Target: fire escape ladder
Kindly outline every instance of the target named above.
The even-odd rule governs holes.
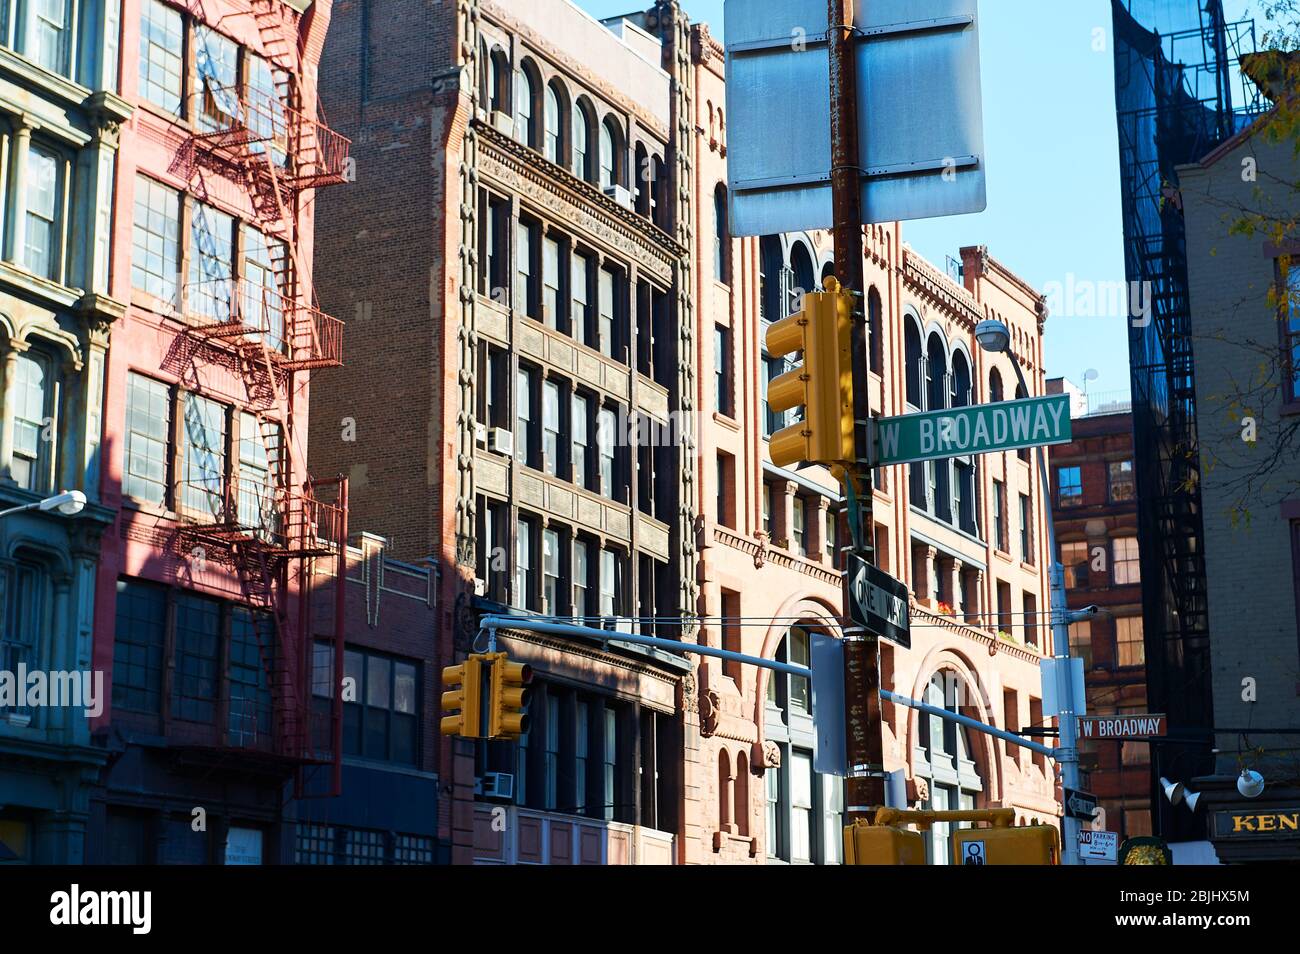
[[[285,35],[287,25],[285,20],[283,0],[250,0],[250,11],[257,26],[264,54],[271,61],[285,69],[294,69],[297,49],[296,43],[291,44]]]

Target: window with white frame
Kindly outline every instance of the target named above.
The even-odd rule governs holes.
[[[288,125],[283,88],[286,81],[284,73],[256,54],[246,50],[247,72],[247,87],[245,93],[245,112],[247,124],[255,139],[249,143],[250,151],[261,154],[269,143],[275,163],[281,167],[287,163],[288,137]]]
[[[615,414],[613,410],[605,408],[598,412],[597,440],[599,456],[600,493],[612,499],[618,498],[615,482],[616,476],[616,431]]]
[[[571,447],[571,470],[573,483],[580,487],[587,487],[589,482],[587,459],[589,403],[585,396],[575,393],[572,398],[571,407],[570,429],[572,434]]]
[[[253,414],[240,412],[238,503],[240,523],[243,527],[256,528],[268,537],[279,531],[276,491],[280,476],[283,435],[281,427],[273,422],[262,422]]]
[[[72,0],[29,0],[25,7],[29,34],[26,49],[28,56],[47,70],[65,76],[70,76],[70,56],[72,29]]]
[[[177,297],[177,284],[180,266],[180,193],[142,175],[137,175],[135,183],[132,260],[132,286],[166,302],[174,302]]]
[[[60,254],[59,205],[61,157],[54,151],[32,143],[28,149],[26,179],[27,184],[24,262],[31,272],[45,278],[57,279]]]
[[[165,384],[135,373],[128,373],[125,454],[122,491],[127,497],[158,506],[166,506],[168,494],[169,446],[171,422],[171,389]]]
[[[1143,622],[1141,615],[1115,618],[1116,644],[1116,664],[1121,667],[1138,666],[1143,665],[1145,661]]]
[[[618,615],[617,592],[618,558],[616,553],[609,549],[603,549],[600,554],[599,609],[601,617]]]
[[[1108,489],[1110,502],[1125,502],[1133,500],[1136,494],[1133,466],[1133,461],[1131,460],[1116,461],[1108,463]]]
[[[1112,539],[1112,575],[1115,585],[1134,584],[1141,582],[1138,540],[1135,536],[1125,536]]]
[[[139,60],[139,91],[141,98],[176,116],[182,115],[184,59],[184,21],[180,11],[158,0],[142,0]]]
[[[286,344],[286,300],[282,293],[279,269],[287,266],[288,259],[286,245],[282,240],[269,237],[249,224],[243,226],[244,273],[243,323],[259,329],[271,351],[282,351]]]
[[[550,615],[558,615],[560,599],[560,536],[558,530],[548,529],[543,532],[543,580],[544,612]]]
[[[531,520],[521,517],[517,523],[515,580],[512,596],[512,605],[521,609],[531,609],[534,601],[533,524]]]
[[[51,408],[53,389],[50,377],[51,362],[40,352],[30,351],[17,355],[13,395],[13,448],[11,474],[16,483],[22,488],[34,491],[47,491],[50,454],[54,447]]]
[[[560,423],[560,386],[555,380],[545,380],[542,386],[542,443],[543,467],[546,473],[553,476],[559,473]]]
[[[585,540],[574,540],[572,553],[573,565],[572,571],[573,603],[572,609],[574,616],[580,619],[589,619],[593,614],[589,596],[591,567],[590,558],[590,546]]]

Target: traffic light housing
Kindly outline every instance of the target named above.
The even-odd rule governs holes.
[[[509,662],[506,652],[488,653],[483,659],[491,664],[488,710],[488,738],[507,739],[516,738],[528,731],[529,719],[527,708],[531,691],[527,686],[532,680],[532,668],[526,664]]]
[[[471,655],[458,665],[445,667],[442,671],[442,682],[444,689],[441,698],[441,710],[443,714],[440,724],[441,734],[469,738],[476,738],[482,735],[481,719],[482,657],[478,655]]]
[[[853,297],[831,276],[825,280],[825,291],[805,293],[801,311],[771,325],[766,334],[766,349],[773,358],[802,352],[802,365],[769,381],[766,398],[771,411],[778,412],[804,407],[803,419],[772,434],[769,449],[773,464],[786,468],[804,461],[830,464],[855,461],[853,388],[851,335],[853,319]]]
[[[951,835],[952,865],[1060,865],[1060,847],[1057,827],[1045,823],[1017,827],[967,828],[953,830]]]
[[[925,836],[920,832],[900,827],[877,825],[861,819],[843,828],[844,865],[926,865]]]

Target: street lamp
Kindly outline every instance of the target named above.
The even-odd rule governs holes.
[[[1071,665],[1068,626],[1073,622],[1090,618],[1097,614],[1097,607],[1092,606],[1076,611],[1067,610],[1063,569],[1057,554],[1054,522],[1050,503],[1052,499],[1044,446],[1039,445],[1036,450],[1046,524],[1049,559],[1049,596],[1048,607],[1053,638],[1053,655],[1056,662],[1057,698],[1064,701],[1058,720],[1060,746],[1056,748],[1056,760],[1061,768],[1063,786],[1077,790],[1081,788],[1077,741],[1079,702],[1074,697],[1074,683]],[[1006,353],[1010,360],[1022,393],[1028,396],[1030,392],[1018,361],[1010,348],[1010,333],[1006,324],[999,319],[985,319],[976,324],[975,336],[982,349],[991,353]],[[1063,822],[1063,860],[1065,864],[1079,864],[1078,845],[1079,819],[1072,817],[1067,810]]]
[[[21,505],[0,511],[0,518],[22,512],[36,510],[47,512],[56,511],[63,516],[72,516],[80,512],[86,504],[86,497],[84,493],[78,490],[73,490],[54,495],[37,502]]]

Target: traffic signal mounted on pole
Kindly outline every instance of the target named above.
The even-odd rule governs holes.
[[[531,693],[527,686],[532,680],[532,668],[525,664],[509,662],[505,652],[485,654],[485,662],[490,661],[491,666],[488,711],[488,738],[507,739],[517,738],[528,731],[529,717],[526,711]]]
[[[444,714],[440,720],[441,734],[471,738],[481,737],[482,731],[481,723],[482,655],[471,655],[461,664],[443,668],[442,681],[444,688],[441,698],[441,710]]]
[[[800,312],[771,325],[766,334],[767,351],[775,358],[802,352],[802,365],[768,382],[767,402],[774,413],[804,407],[803,419],[772,434],[769,453],[774,464],[785,468],[805,461],[829,464],[854,461],[854,417],[851,333],[854,311],[852,294],[842,290],[834,277],[825,280],[825,291],[805,293]]]

